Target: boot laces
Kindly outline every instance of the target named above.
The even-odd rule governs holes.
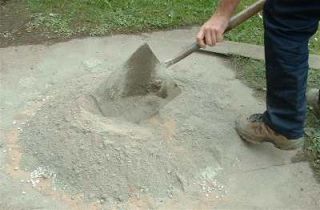
[[[260,122],[263,122],[263,115],[261,114],[254,114],[252,115],[247,119],[251,122],[254,123]]]

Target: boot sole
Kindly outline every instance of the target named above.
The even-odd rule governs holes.
[[[257,140],[250,137],[249,136],[242,133],[237,130],[238,133],[242,140],[243,140],[250,143],[255,144],[260,144],[266,142],[273,144],[275,147],[281,150],[294,150],[298,149],[302,147],[304,143],[304,141],[303,139],[299,140],[288,140],[293,142],[290,142],[290,144],[282,145],[278,144],[275,142],[269,139],[265,139],[258,141]]]

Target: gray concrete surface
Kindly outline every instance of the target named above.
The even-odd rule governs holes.
[[[265,60],[264,46],[257,45],[245,43],[241,43],[229,41],[224,41],[226,42],[221,43],[214,47],[208,47],[203,51],[218,53],[226,55],[237,55],[249,58],[251,58],[259,60]],[[309,57],[309,64],[310,68],[316,69],[320,69],[320,55],[310,54]]]
[[[23,128],[50,100],[61,94],[76,80],[86,76],[94,79],[94,75],[106,75],[124,62],[144,42],[148,43],[161,61],[173,56],[189,41],[193,41],[197,29],[191,29],[136,35],[120,35],[101,38],[90,38],[45,46],[41,45],[12,47],[0,49],[0,109],[1,118],[0,161],[1,165],[0,180],[0,208],[5,209],[153,209],[311,209],[320,209],[320,188],[313,177],[311,170],[307,162],[291,163],[290,159],[296,153],[277,150],[268,144],[258,145],[249,145],[241,141],[234,130],[234,121],[239,114],[264,111],[264,103],[254,98],[250,89],[237,80],[227,60],[205,54],[194,54],[171,68],[166,72],[178,85],[182,93],[160,110],[158,114],[143,124],[157,130],[163,135],[161,141],[175,158],[175,164],[183,163],[183,168],[177,167],[177,172],[185,173],[179,175],[184,188],[165,197],[157,197],[142,191],[138,195],[117,203],[83,199],[86,192],[75,194],[69,194],[59,187],[57,189],[53,181],[59,177],[34,176],[42,171],[33,164],[35,171],[24,171],[22,163],[24,151],[20,143],[20,135],[24,132]]]

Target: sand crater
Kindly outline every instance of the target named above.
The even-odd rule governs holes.
[[[25,150],[24,158],[33,161],[26,161],[30,170],[42,166],[50,168],[57,173],[57,178],[73,194],[84,193],[88,199],[112,200],[121,201],[126,200],[139,193],[149,193],[155,197],[166,197],[176,190],[180,191],[183,187],[177,171],[177,158],[164,141],[160,130],[153,128],[145,120],[153,116],[165,105],[182,92],[173,80],[158,75],[159,67],[159,62],[153,54],[148,46],[144,45],[136,51],[122,67],[116,70],[104,81],[96,87],[89,85],[90,75],[79,81],[76,86],[69,87],[63,94],[59,94],[46,104],[29,122],[21,136],[22,143]],[[145,57],[146,53],[150,57]]]
[[[128,121],[137,123],[150,117],[158,112],[161,107],[162,107],[182,92],[175,82],[167,78],[160,74],[163,70],[158,60],[154,55],[149,46],[145,44],[138,49],[128,60],[121,69],[114,71],[112,75],[90,95],[91,104],[95,104],[96,108],[104,117],[120,118]]]

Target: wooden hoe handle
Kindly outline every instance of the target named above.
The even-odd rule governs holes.
[[[227,29],[226,28],[225,33],[231,30],[244,22],[261,11],[263,7],[266,0],[258,0],[258,1],[250,6],[246,9],[237,14],[230,19]],[[174,58],[166,61],[164,63],[167,68],[176,63],[180,61],[201,48],[197,43],[198,42],[194,42],[194,43],[187,47]]]

